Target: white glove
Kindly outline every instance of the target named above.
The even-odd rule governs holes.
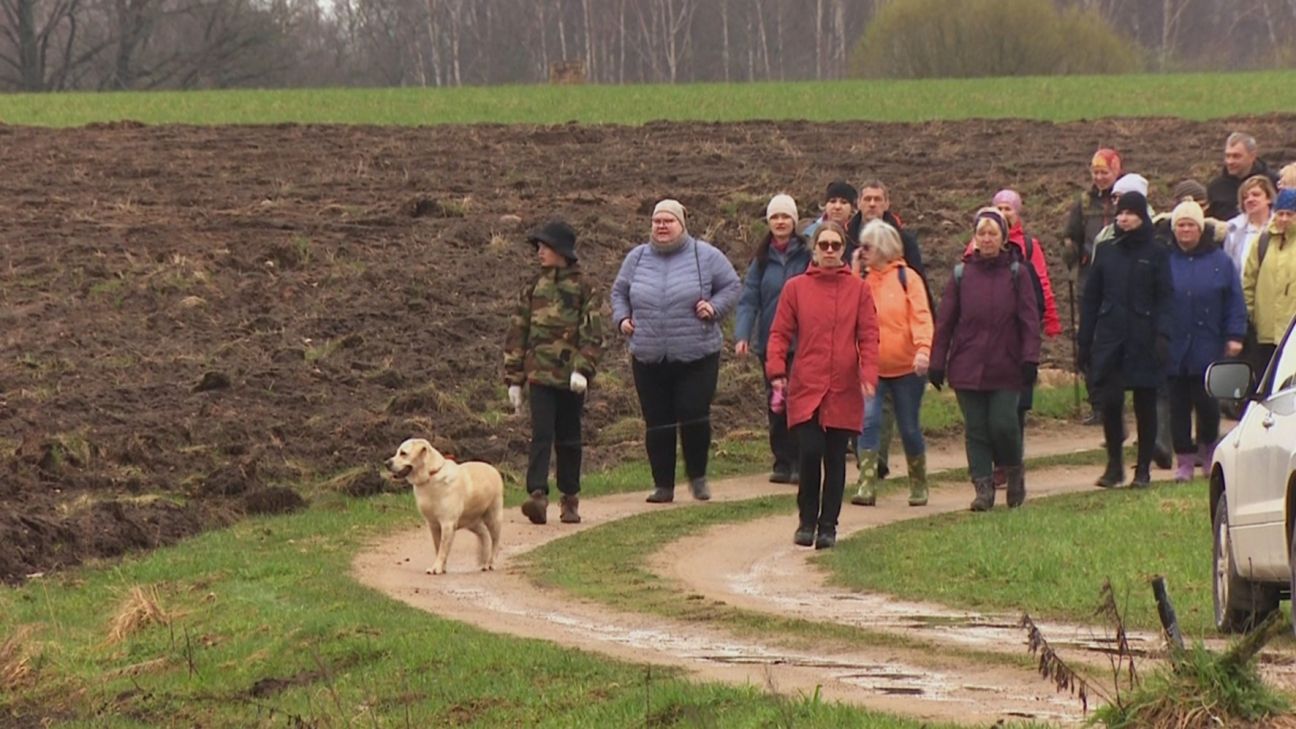
[[[516,413],[520,412],[522,407],[522,387],[519,385],[513,385],[508,387],[508,399],[515,412]]]
[[[587,390],[588,382],[586,377],[579,372],[573,371],[570,378],[570,388],[572,392],[579,394],[583,393]]]

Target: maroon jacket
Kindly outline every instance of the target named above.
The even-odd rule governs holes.
[[[1025,362],[1038,363],[1040,352],[1040,320],[1034,288],[1024,262],[1019,262],[1015,278],[1010,265],[1020,257],[1011,254],[1012,247],[993,258],[983,258],[978,251],[964,257],[961,283],[951,274],[940,303],[931,358],[931,368],[945,370],[948,383],[953,389],[975,391],[1020,390],[1024,387],[1020,366]]]
[[[875,307],[869,286],[846,267],[825,270],[811,264],[805,274],[791,278],[784,287],[771,329],[766,356],[766,376],[771,380],[786,376],[787,352],[790,342],[796,341],[796,355],[787,390],[787,423],[790,428],[811,420],[818,409],[820,427],[859,432],[862,426],[864,402],[861,390],[862,382],[877,386],[879,335]]]

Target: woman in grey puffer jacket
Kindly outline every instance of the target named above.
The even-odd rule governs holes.
[[[677,438],[681,442],[690,489],[698,501],[711,498],[705,477],[711,440],[710,407],[715,393],[723,336],[720,323],[734,307],[741,293],[741,283],[732,265],[721,251],[687,233],[685,210],[679,202],[665,198],[654,207],[650,240],[629,251],[610,292],[614,319],[620,332],[629,338],[633,375],[646,427],[646,446],[655,488],[647,500],[653,504],[673,501]]]

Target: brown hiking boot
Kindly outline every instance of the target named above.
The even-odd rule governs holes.
[[[522,513],[534,524],[541,525],[546,523],[547,519],[547,511],[548,501],[547,494],[543,491],[538,489],[531,492],[528,498],[521,506]]]
[[[560,521],[563,523],[576,524],[581,522],[581,518],[578,512],[579,498],[578,494],[562,494],[560,501],[561,510]]]

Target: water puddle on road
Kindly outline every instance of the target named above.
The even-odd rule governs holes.
[[[931,640],[996,651],[1026,649],[1026,636],[1018,615],[984,614],[895,599],[882,594],[842,592],[827,588],[785,590],[780,586],[800,584],[797,575],[783,574],[792,564],[783,555],[773,554],[754,563],[745,572],[727,575],[727,589],[734,593],[758,599],[768,605],[767,610],[808,620],[824,619],[824,605],[828,603],[832,619],[837,622],[862,628],[929,637]],[[1037,621],[1036,623],[1054,649],[1081,651],[1092,654],[1115,655],[1115,636],[1096,633],[1094,627]],[[1163,648],[1158,634],[1133,632],[1127,636],[1130,652],[1136,656],[1155,654]]]

